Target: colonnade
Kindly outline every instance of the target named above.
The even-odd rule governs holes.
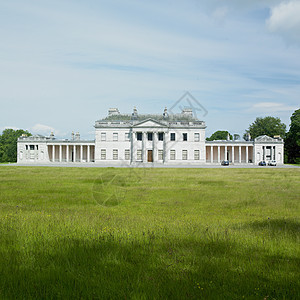
[[[254,162],[253,147],[254,146],[234,145],[207,145],[206,143],[206,162],[214,163],[215,162],[219,163],[224,160],[227,160],[233,163],[250,163]]]
[[[53,145],[48,145],[48,150],[49,160],[52,162],[94,162],[95,160],[95,147],[94,145],[86,144],[88,145],[80,144],[81,145],[73,144],[51,144]]]

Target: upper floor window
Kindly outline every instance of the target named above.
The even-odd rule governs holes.
[[[142,141],[142,132],[138,132],[136,133],[137,135],[137,139],[138,141]]]
[[[118,141],[118,133],[113,133],[113,141]]]
[[[153,139],[153,133],[152,132],[148,132],[147,137],[148,135],[148,141],[152,141]]]
[[[187,133],[183,133],[183,141],[187,141]]]
[[[159,132],[158,135],[158,139],[159,141],[163,141],[164,137],[164,133],[163,132]]]
[[[125,140],[128,141],[130,140],[130,132],[126,133],[125,134]]]
[[[101,132],[101,141],[106,141],[106,133],[105,132]]]
[[[194,136],[194,140],[195,142],[199,142],[200,140],[200,134],[199,133],[195,133]]]
[[[30,145],[30,150],[34,150],[34,145]]]
[[[171,141],[175,141],[175,133],[171,133],[170,135],[170,139]]]

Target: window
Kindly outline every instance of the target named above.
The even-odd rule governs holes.
[[[113,149],[113,160],[118,160],[118,149]]]
[[[194,136],[194,140],[195,142],[199,142],[200,140],[200,134],[199,133],[195,133]]]
[[[113,141],[118,141],[118,133],[113,133]]]
[[[163,150],[158,150],[158,160],[163,160]]]
[[[130,133],[128,132],[129,133],[125,133],[125,140],[128,141],[130,140]]]
[[[130,149],[125,149],[125,160],[130,160]]]
[[[105,132],[101,132],[101,141],[106,141],[106,133]]]
[[[182,160],[187,160],[187,150],[182,150]]]
[[[175,133],[171,133],[170,138],[171,141],[175,141]]]
[[[106,160],[106,149],[101,149],[101,160]]]
[[[137,139],[138,141],[142,141],[142,132],[137,132]]]
[[[140,161],[142,160],[142,150],[137,150],[137,160]]]
[[[38,145],[36,145],[36,150],[38,150]]]
[[[199,150],[194,150],[194,160],[199,160],[200,158],[200,154]]]
[[[148,134],[148,141],[152,141],[153,139],[153,133],[152,132],[148,132],[147,136]]]
[[[183,133],[183,141],[187,141],[187,133]]]
[[[26,147],[26,150],[28,150],[28,145],[24,146]]]
[[[158,135],[158,139],[159,141],[163,141],[164,137],[164,133],[163,132],[159,132]]]
[[[30,145],[30,150],[34,150],[34,145]]]
[[[170,160],[175,160],[176,153],[175,150],[170,150]]]

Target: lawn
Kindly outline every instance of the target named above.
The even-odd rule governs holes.
[[[299,299],[300,283],[300,208],[300,169],[263,168],[259,169],[148,169],[19,167],[0,166],[0,299],[193,299]]]

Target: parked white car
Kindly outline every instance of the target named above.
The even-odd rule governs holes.
[[[277,164],[275,160],[272,160],[268,162],[268,165],[271,166],[276,166]]]

